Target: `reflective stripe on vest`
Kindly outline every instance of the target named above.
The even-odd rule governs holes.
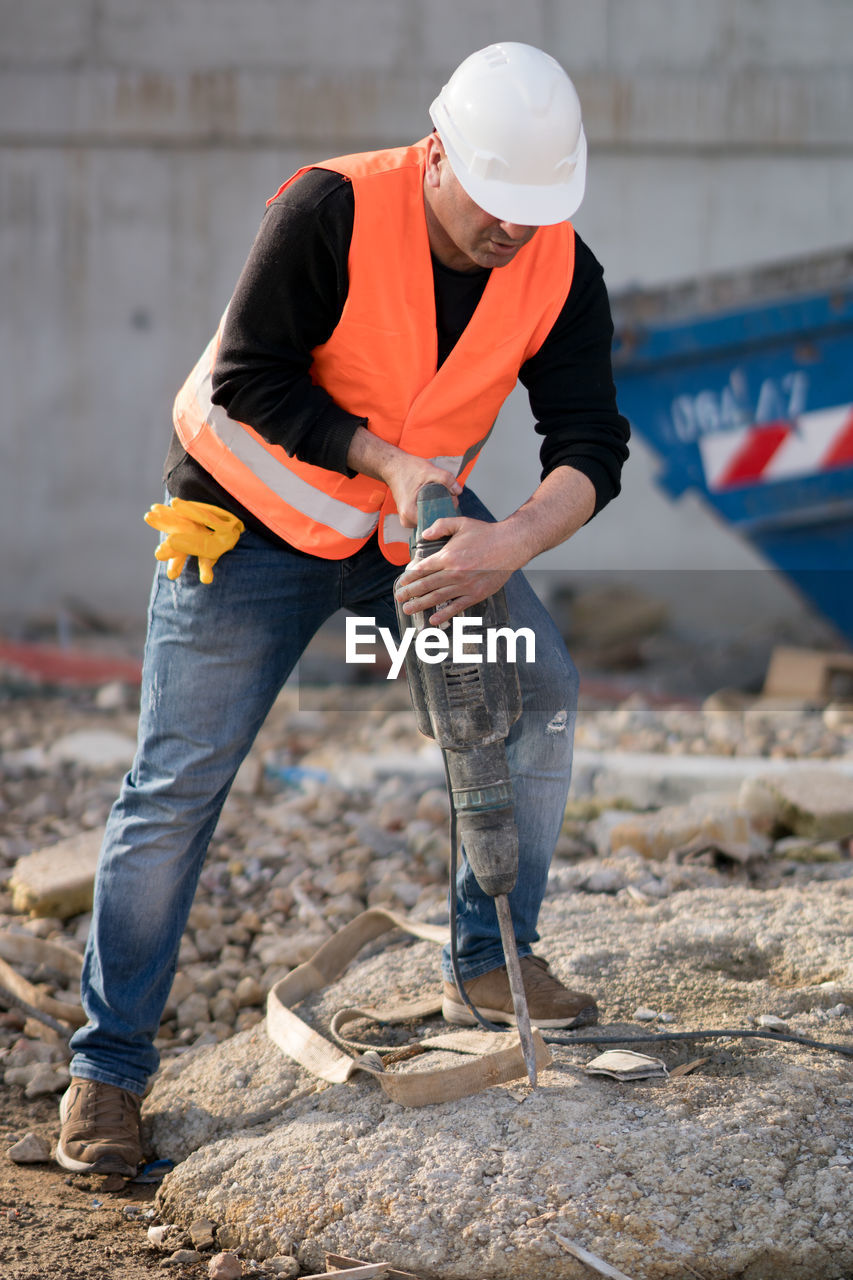
[[[208,359],[200,371],[201,377],[195,384],[195,392],[198,403],[209,404],[206,421],[219,444],[248,469],[269,491],[295,510],[304,514],[312,513],[326,525],[347,538],[365,540],[378,525],[378,513],[365,513],[343,501],[338,500],[309,484],[289,468],[280,464],[258,436],[239,421],[229,418],[224,408],[211,403],[212,386],[211,381],[213,360]],[[219,332],[214,340],[218,349]]]
[[[490,433],[501,405],[515,384],[520,365],[538,349],[558,315],[570,287],[573,263],[573,235],[570,224],[541,228],[510,264],[492,271],[478,307],[450,355],[438,371],[432,264],[423,206],[424,141],[412,147],[340,158],[321,165],[348,176],[354,187],[354,223],[348,263],[349,287],[341,318],[329,340],[314,350],[311,376],[344,410],[367,419],[370,431],[413,455],[429,459],[464,481]],[[302,550],[327,558],[339,559],[359,549],[377,528],[383,555],[396,564],[408,560],[408,540],[386,485],[364,475],[348,477],[291,457],[211,402],[211,377],[219,345],[221,326],[175,400],[175,428],[185,448],[215,479],[274,532]],[[301,177],[302,169],[279,190]]]

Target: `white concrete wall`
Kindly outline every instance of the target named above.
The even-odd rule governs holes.
[[[462,56],[493,39],[520,39],[549,48],[574,76],[581,96],[591,151],[588,196],[576,224],[606,266],[609,287],[664,281],[844,244],[852,237],[853,4],[838,0],[526,0],[213,0],[0,0],[0,413],[0,619],[52,612],[67,594],[119,615],[144,611],[154,539],[140,515],[159,494],[172,396],[218,320],[255,232],[266,198],[298,163],[338,152],[409,140],[428,130],[427,104]],[[754,558],[689,497],[674,507],[654,493],[649,456],[637,448],[620,501],[548,563],[586,569],[749,567]],[[478,487],[499,511],[515,506],[537,481],[536,445],[522,399],[515,397],[497,429],[506,449],[486,451]]]

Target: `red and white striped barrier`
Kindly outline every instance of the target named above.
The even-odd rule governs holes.
[[[853,465],[853,403],[802,414],[793,420],[756,424],[743,428],[706,435],[700,438],[699,445],[708,491],[715,492],[746,486],[769,483],[815,474]]]

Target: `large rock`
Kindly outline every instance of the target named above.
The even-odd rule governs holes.
[[[224,1227],[229,1244],[259,1258],[296,1253],[305,1269],[322,1270],[325,1250],[395,1266],[429,1280],[567,1280],[589,1274],[563,1250],[555,1235],[574,1241],[638,1280],[706,1275],[770,1280],[834,1280],[853,1271],[850,1229],[853,1062],[839,1054],[756,1038],[640,1045],[672,1067],[702,1056],[706,1062],[682,1077],[625,1084],[583,1073],[598,1047],[554,1047],[554,1061],[534,1093],[521,1081],[458,1102],[414,1110],[395,1105],[367,1078],[342,1086],[318,1086],[254,1029],[220,1046],[202,1049],[172,1063],[155,1084],[144,1110],[159,1153],[181,1161],[160,1189],[163,1219],[188,1225],[202,1215]],[[627,1025],[640,1005],[675,1019],[669,1029],[748,1027],[764,1013],[784,1017],[793,1031],[853,1046],[850,1014],[837,1015],[839,1005],[853,1005],[853,889],[842,881],[763,892],[738,888],[680,893],[654,906],[641,906],[627,895],[567,895],[545,905],[543,949],[560,975],[596,992],[617,1035],[649,1029]],[[302,1014],[323,1029],[335,1008],[410,998],[436,979],[437,952],[429,943],[390,947],[359,962],[325,995],[307,1002]]]
[[[768,840],[753,827],[749,814],[740,810],[729,795],[697,795],[686,805],[668,806],[654,813],[628,815],[620,822],[610,824],[609,834],[610,848],[614,851],[627,847],[634,849],[647,859],[664,859],[675,850],[715,848],[736,860],[745,862],[768,852]]]
[[[12,891],[14,910],[35,915],[66,919],[90,909],[92,905],[94,880],[103,834],[101,830],[90,830],[67,838],[18,859],[9,883]]]
[[[819,839],[841,839],[853,834],[853,779],[837,770],[808,768],[800,772],[772,773],[744,782],[740,794],[740,805],[756,818],[774,827],[790,831],[797,835]]]

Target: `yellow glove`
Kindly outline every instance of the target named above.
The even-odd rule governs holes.
[[[171,580],[177,579],[182,571],[188,556],[198,557],[199,576],[202,583],[209,584],[213,582],[213,566],[222,555],[233,548],[244,530],[244,524],[234,515],[214,505],[172,497],[170,505],[154,504],[143,518],[150,526],[167,535],[154,552],[158,561],[168,561],[167,577]]]

